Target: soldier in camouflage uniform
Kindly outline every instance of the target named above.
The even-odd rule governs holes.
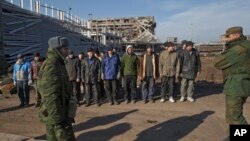
[[[47,55],[48,57],[43,64],[40,70],[39,75],[37,82],[37,88],[40,93],[42,98],[41,103],[39,110],[39,117],[41,121],[46,124],[46,129],[47,141],[75,141],[75,138],[72,126],[72,122],[74,121],[74,116],[70,115],[72,111],[71,106],[73,96],[73,92],[70,86],[69,78],[65,66],[65,57],[67,56],[68,48],[68,41],[66,38],[57,36],[59,37],[54,37],[50,38],[48,42],[49,46]],[[74,102],[76,106],[76,101],[74,101]]]
[[[243,31],[242,27],[232,27],[227,30],[225,36],[226,46],[226,50],[220,55],[215,59],[215,67],[223,72],[224,84],[224,88],[223,93],[225,94],[226,110],[226,120],[228,124],[248,124],[243,115],[243,106],[247,98],[250,94],[250,42],[246,40],[246,36],[243,36]]]

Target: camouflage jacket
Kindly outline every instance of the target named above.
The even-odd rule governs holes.
[[[41,105],[39,111],[39,117],[41,121],[42,122],[48,124],[58,124],[69,120],[68,116],[69,108],[69,102],[72,91],[70,87],[69,79],[68,74],[65,67],[65,60],[54,50],[49,48],[48,51],[48,57],[45,61],[41,67],[38,78],[37,85],[38,91],[40,92],[42,99]]]
[[[224,94],[229,95],[249,96],[250,94],[250,42],[246,40],[245,36],[225,44],[227,48],[225,52],[224,52],[215,59],[215,67],[220,70],[222,70],[224,81],[224,91],[223,89]]]

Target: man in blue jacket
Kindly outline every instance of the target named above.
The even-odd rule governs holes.
[[[29,105],[29,89],[28,84],[30,84],[32,83],[31,78],[31,72],[30,65],[29,61],[25,60],[23,54],[18,54],[17,58],[18,58],[17,62],[15,63],[14,68],[13,75],[14,85],[16,85],[17,89],[17,93],[21,103],[19,106],[21,107],[25,107]]]
[[[118,84],[118,82],[117,82],[120,76],[119,72],[120,68],[120,61],[119,56],[114,53],[112,47],[108,47],[107,50],[107,54],[103,57],[102,64],[102,78],[104,81],[105,89],[107,96],[110,101],[111,106],[112,105],[115,103],[116,105],[120,104],[117,102],[117,96],[118,88],[117,90]]]

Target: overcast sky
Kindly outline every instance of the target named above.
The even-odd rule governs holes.
[[[71,13],[79,16],[85,19],[89,19],[88,13],[92,13],[93,18],[121,17],[142,16],[154,16],[157,23],[156,31],[156,35],[162,42],[166,41],[167,37],[178,37],[179,42],[184,39],[191,40],[198,42],[219,41],[220,35],[225,32],[226,28],[233,26],[242,26],[244,29],[244,34],[250,34],[250,0],[41,0],[42,4],[48,3],[47,4],[66,11],[71,7],[72,8]],[[24,0],[27,4],[30,0]],[[20,0],[13,0],[17,2]]]

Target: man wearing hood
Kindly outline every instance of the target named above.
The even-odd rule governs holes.
[[[68,38],[58,36],[50,38],[48,42],[49,46],[47,56],[49,57],[45,61],[41,67],[38,78],[37,83],[37,88],[40,93],[42,98],[41,100],[41,104],[39,108],[39,117],[42,122],[46,124],[46,131],[47,141],[75,141],[75,138],[72,126],[72,122],[74,122],[74,120],[76,109],[76,101],[71,88],[68,74],[65,65],[66,61],[65,59],[68,53]]]
[[[118,82],[120,75],[119,73],[120,69],[120,61],[119,56],[114,53],[112,47],[108,47],[107,50],[107,54],[103,57],[102,62],[102,78],[104,81],[105,88],[106,94],[109,100],[111,105],[115,104],[118,105],[117,97],[118,87]]]
[[[32,83],[31,78],[30,64],[28,60],[24,59],[24,55],[22,54],[18,54],[17,58],[18,58],[17,62],[15,63],[14,68],[13,75],[14,85],[16,85],[17,89],[17,93],[21,103],[20,104],[19,106],[21,107],[28,106],[29,104],[30,95],[29,94],[29,88],[28,84],[30,84]]]
[[[137,76],[139,68],[139,60],[137,56],[137,55],[134,54],[132,45],[128,45],[126,48],[126,53],[122,56],[121,63],[121,73],[124,77],[123,82],[124,80],[124,89],[125,97],[124,95],[125,103],[129,104],[128,103],[132,100],[134,104],[136,101],[136,88]]]

